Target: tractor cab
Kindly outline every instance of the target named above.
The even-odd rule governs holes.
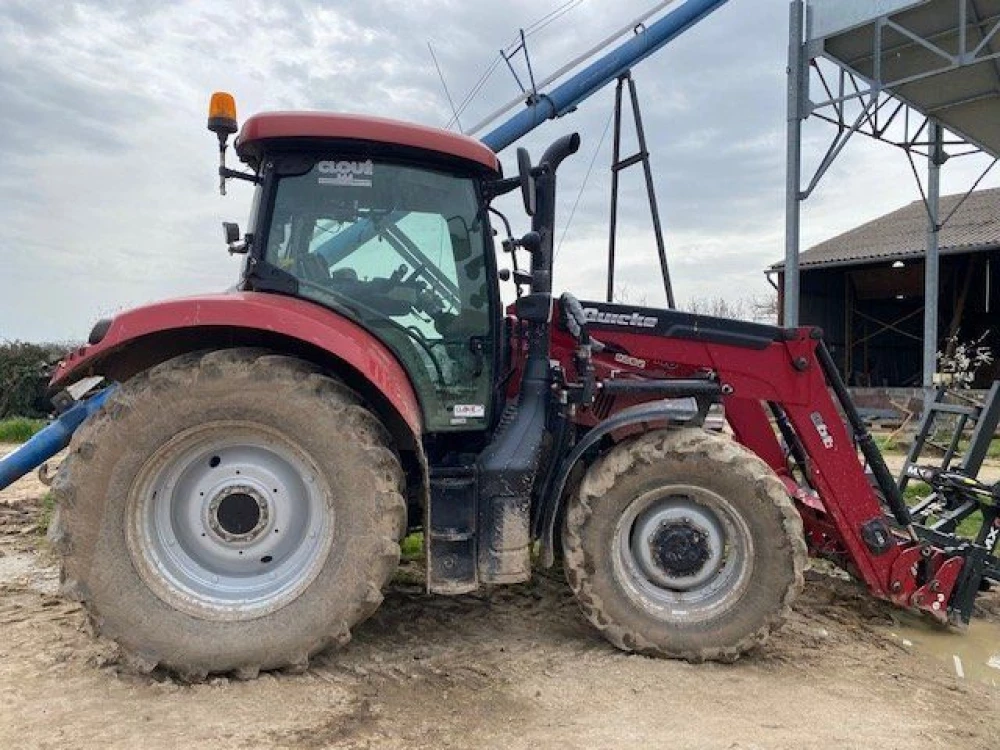
[[[247,254],[240,291],[294,297],[325,313],[331,324],[345,319],[364,330],[371,344],[385,345],[399,362],[421,406],[420,454],[430,472],[427,499],[408,512],[425,531],[430,590],[447,593],[473,590],[482,583],[511,583],[530,577],[531,496],[541,473],[551,402],[549,339],[555,172],[560,162],[578,148],[579,136],[566,136],[548,150],[536,170],[524,150],[518,152],[519,176],[504,181],[496,155],[480,142],[448,132],[384,119],[326,113],[264,113],[248,119],[236,140],[236,152],[252,173],[233,172],[225,166],[226,139],[236,131],[234,106],[224,93],[220,116],[210,115],[209,128],[219,135],[222,190],[228,177],[246,178],[257,185],[250,230],[241,244],[236,227],[225,227],[230,250]],[[520,188],[534,230],[506,248],[522,247],[531,254],[531,271],[518,274],[517,282],[530,284],[530,292],[518,299],[517,316],[524,344],[518,368],[503,360],[510,342],[505,339],[492,230],[487,219],[490,199]],[[517,368],[517,403],[508,403],[506,390]]]
[[[246,122],[236,142],[236,153],[252,170],[257,187],[241,286],[248,291],[274,292],[303,298],[350,318],[386,344],[405,366],[421,403],[427,432],[485,430],[492,412],[492,386],[501,311],[492,236],[485,209],[484,185],[499,178],[497,155],[481,144],[463,136],[377,118],[321,113],[275,113],[258,114]]]

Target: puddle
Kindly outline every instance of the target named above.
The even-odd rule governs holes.
[[[896,615],[899,622],[888,630],[892,639],[915,653],[925,653],[945,664],[959,677],[981,681],[1000,688],[1000,623],[974,618],[966,632],[941,627],[910,614],[902,613]]]

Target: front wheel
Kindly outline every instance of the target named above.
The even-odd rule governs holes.
[[[730,661],[762,642],[782,622],[802,585],[806,554],[800,519],[782,483],[761,459],[729,438],[692,429],[653,432],[615,446],[589,468],[575,496],[569,499],[564,526],[564,560],[568,580],[587,618],[615,645],[625,650],[672,658]]]
[[[251,676],[261,669],[304,666],[310,655],[330,644],[347,642],[351,629],[381,603],[381,590],[398,563],[398,540],[406,529],[402,471],[385,429],[354,393],[306,362],[257,350],[237,349],[181,356],[124,383],[97,416],[78,431],[55,486],[58,508],[49,536],[62,556],[64,592],[85,602],[97,631],[118,641],[132,664],[147,670],[159,664],[193,680],[218,671]]]

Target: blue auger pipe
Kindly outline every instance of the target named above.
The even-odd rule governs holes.
[[[682,6],[647,27],[628,41],[613,49],[583,70],[548,93],[540,93],[536,102],[516,114],[481,138],[483,143],[498,153],[548,120],[567,113],[584,100],[702,20],[729,0],[688,0]],[[336,256],[351,244],[377,233],[370,219],[361,219],[352,229],[334,236],[323,245],[322,254],[327,257]]]
[[[49,459],[68,445],[74,432],[83,422],[100,408],[117,387],[112,385],[89,397],[78,402],[13,452],[0,460],[0,490],[5,488]]]
[[[548,93],[540,93],[536,101],[484,136],[481,141],[497,153],[530,132],[547,120],[563,115],[604,86],[615,80],[635,65],[705,18],[729,0],[688,0],[683,5],[647,27],[628,41],[623,43]]]

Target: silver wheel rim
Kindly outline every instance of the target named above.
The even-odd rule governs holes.
[[[612,562],[614,574],[631,600],[658,618],[666,621],[689,623],[711,619],[732,606],[745,593],[753,568],[753,543],[747,523],[722,496],[706,488],[686,485],[669,485],[641,495],[633,501],[619,519],[614,536]]]
[[[184,431],[159,448],[148,460],[134,482],[127,507],[126,541],[132,560],[145,583],[162,600],[174,608],[206,620],[241,620],[264,616],[292,602],[307,588],[322,568],[332,546],[334,523],[330,488],[312,459],[294,442],[271,428],[246,422],[214,422]]]

